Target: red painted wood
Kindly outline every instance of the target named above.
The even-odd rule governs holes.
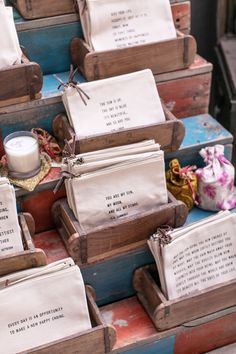
[[[34,238],[34,243],[37,248],[39,248],[43,249],[46,254],[47,258],[47,263],[51,263],[55,261],[63,259],[69,257],[69,256],[61,238],[57,232],[56,230],[51,230],[49,231],[43,232],[35,235]]]
[[[184,78],[174,80],[160,83],[157,84],[158,89],[160,96],[169,110],[178,118],[190,117],[191,116],[208,113],[209,101],[210,97],[211,79],[211,73],[207,73],[205,74],[195,75]]]
[[[29,195],[25,197],[21,200],[21,209],[22,211],[31,213],[34,218],[36,226],[36,233],[48,230],[54,228],[54,224],[51,213],[51,209],[54,202],[59,199],[66,196],[65,189],[63,189],[54,194],[52,190],[46,190],[35,194]]]
[[[156,330],[150,319],[136,297],[133,297],[128,299],[113,303],[109,305],[100,308],[101,313],[108,323],[113,325],[116,329],[117,333],[117,341],[114,349],[120,348],[127,345],[149,338],[152,336],[157,334]]]
[[[171,6],[172,14],[174,19],[175,25],[176,28],[180,30],[186,32],[184,33],[188,33],[190,32],[191,20],[191,8],[189,0],[188,2],[187,2],[176,4],[173,6]]]
[[[198,326],[179,333],[176,337],[175,347],[174,354],[197,354],[204,353],[209,351],[235,342],[236,340],[236,313],[233,313],[210,322]]]

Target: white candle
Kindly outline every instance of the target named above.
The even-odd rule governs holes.
[[[38,142],[36,138],[32,133],[26,132],[18,132],[10,135],[5,139],[4,144],[5,152],[6,152],[9,171],[14,173],[25,174],[35,171],[35,175],[40,166],[40,158],[39,151]]]

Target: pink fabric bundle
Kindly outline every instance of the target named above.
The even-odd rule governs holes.
[[[205,210],[216,211],[233,209],[236,205],[236,199],[234,193],[234,181],[235,171],[233,165],[225,158],[224,153],[224,146],[220,145],[214,145],[216,146],[204,148],[200,151],[200,155],[203,157],[206,167],[198,169],[196,172],[198,180],[198,199],[199,207]]]

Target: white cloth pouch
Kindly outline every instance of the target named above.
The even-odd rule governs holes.
[[[0,308],[1,314],[0,321],[1,327],[0,336],[2,353],[9,354],[27,351],[36,347],[41,346],[77,333],[82,332],[91,328],[83,280],[79,267],[75,265],[72,259],[67,259],[53,263],[48,266],[12,274],[0,279]]]
[[[157,151],[155,152],[140,154],[134,157],[126,158],[118,163],[112,165],[92,172],[83,174],[78,177],[72,178],[66,181],[67,196],[70,200],[69,203],[82,228],[87,232],[99,226],[104,226],[112,225],[118,219],[136,215],[140,213],[149,211],[156,207],[167,203],[168,201],[164,167],[164,156],[163,151]]]
[[[79,84],[78,87],[83,90],[90,99],[85,98],[83,101],[76,88],[66,84],[62,97],[69,121],[75,132],[76,140],[93,136],[120,131],[160,123],[165,121],[165,116],[156,86],[154,77],[150,69],[146,69],[138,72],[86,83]]]
[[[155,259],[159,275],[162,290],[168,300],[173,300],[199,292],[213,286],[217,286],[236,279],[236,267],[235,263],[236,251],[236,240],[235,236],[236,230],[236,214],[228,211],[224,211],[200,221],[173,231],[168,231],[159,229],[156,234],[151,237],[148,244]]]
[[[5,256],[19,252],[24,251],[23,245],[21,231],[18,221],[17,211],[16,206],[16,200],[14,188],[10,183],[8,179],[3,177],[4,178],[0,178],[0,257]]]
[[[17,64],[21,64],[22,51],[21,51],[17,34],[14,22],[13,13],[12,7],[5,6],[4,1],[0,0],[0,34],[1,32],[0,41],[0,69],[4,68],[10,65]]]
[[[77,0],[84,36],[87,43],[96,51],[102,51],[123,48],[176,38],[176,32],[174,24],[169,0],[148,0],[144,1],[130,0]]]
[[[234,184],[235,170],[233,166],[224,156],[224,145],[214,145],[216,146],[206,148],[201,150],[199,154],[203,157],[205,164],[206,162],[206,167],[198,169],[196,172],[198,180],[198,206],[203,209],[211,211],[226,210],[234,208],[236,204],[236,199],[234,193]]]

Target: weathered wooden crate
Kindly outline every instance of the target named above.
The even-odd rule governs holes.
[[[235,290],[236,292],[236,281],[232,281],[228,282],[222,286],[215,286],[203,291],[199,291],[199,293],[189,296],[182,297],[177,300],[167,300],[161,290],[158,281],[158,275],[156,266],[152,265],[148,265],[140,268],[135,271],[133,279],[133,285],[138,297],[158,330],[166,330],[196,319],[236,305]]]
[[[40,91],[42,87],[43,81],[43,77],[42,72],[40,67],[37,63],[31,62],[23,55],[21,64],[9,66],[3,69],[0,69],[0,84],[1,88],[0,93],[0,107],[21,103],[42,97]]]
[[[177,37],[176,39],[125,48],[96,52],[82,39],[76,37],[72,39],[70,47],[72,59],[72,62],[76,65],[86,78],[89,81],[106,78],[118,75],[129,73],[143,69],[150,68],[154,74],[169,72],[189,67],[193,63],[196,52],[196,40],[190,35],[186,35],[179,31],[177,31]]]
[[[57,354],[61,353],[66,354],[89,354],[87,353],[100,354],[109,353],[114,345],[116,341],[116,332],[114,327],[105,323],[95,302],[95,294],[92,288],[86,285],[86,292],[89,311],[90,315],[90,319],[92,324],[92,329],[70,336],[30,350],[26,353],[49,354]]]
[[[185,222],[188,212],[187,208],[184,203],[178,201],[169,193],[169,201],[167,204],[137,215],[114,221],[111,225],[106,227],[100,226],[96,227],[91,231],[87,233],[83,232],[78,221],[69,207],[66,199],[62,199],[54,203],[52,210],[54,221],[59,232],[71,257],[79,264],[87,264],[125,252],[145,244],[150,235],[154,233],[158,227],[164,224],[168,224],[173,227],[179,227]]]
[[[9,0],[13,5],[25,19],[32,19],[48,17],[60,15],[67,14],[75,12],[75,0]]]
[[[122,131],[97,135],[82,139],[76,141],[75,150],[75,154],[98,150],[122,145],[126,144],[130,144],[142,141],[142,140],[153,139],[160,144],[162,149],[166,152],[170,152],[178,150],[183,140],[185,133],[185,129],[182,122],[174,117],[172,113],[163,105],[166,121],[162,123],[129,129],[126,129]],[[62,113],[56,116],[53,123],[53,131],[55,136],[62,145],[65,139],[71,144],[75,135],[73,128],[70,126],[66,115]]]
[[[0,257],[0,276],[2,276],[13,272],[35,267],[46,265],[47,261],[46,260],[46,256],[43,250],[35,247],[31,236],[33,236],[35,231],[35,227],[34,220],[29,213],[19,213],[19,223],[21,228],[22,234],[22,238],[24,247],[24,251],[15,253],[10,255]]]

